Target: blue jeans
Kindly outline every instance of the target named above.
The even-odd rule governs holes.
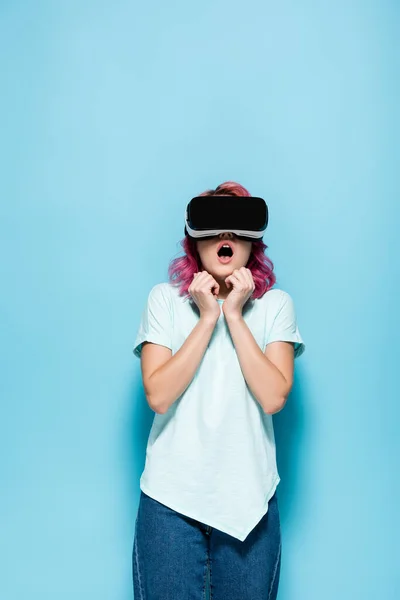
[[[281,560],[281,535],[279,511],[276,494],[270,499],[268,511],[243,542],[221,531],[175,511],[157,501],[141,491],[136,523],[132,557],[134,596],[135,600],[219,600],[277,600]]]

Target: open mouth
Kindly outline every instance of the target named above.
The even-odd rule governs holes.
[[[230,243],[224,242],[223,242],[219,244],[219,245],[217,252],[219,262],[226,264],[226,263],[230,262],[233,256],[234,252],[234,250]]]
[[[217,253],[219,257],[232,257],[233,255],[233,251],[230,245],[228,244],[224,245],[219,248],[218,253]]]

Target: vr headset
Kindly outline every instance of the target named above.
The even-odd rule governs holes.
[[[201,196],[195,197],[188,203],[185,213],[185,227],[184,234],[196,239],[207,239],[224,232],[232,232],[242,239],[249,241],[261,240],[265,232],[268,224],[268,208],[264,200],[259,197],[245,196],[216,195],[212,196]]]

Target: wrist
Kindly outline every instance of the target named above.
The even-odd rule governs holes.
[[[241,312],[237,311],[228,311],[224,312],[225,319],[228,321],[233,322],[241,321],[243,318],[243,316]]]
[[[215,325],[219,318],[219,314],[214,316],[214,315],[205,314],[201,314],[200,317],[200,322],[204,323],[206,325],[211,326],[215,326]]]

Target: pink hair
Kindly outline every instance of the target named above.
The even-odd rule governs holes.
[[[169,263],[168,272],[170,283],[179,287],[179,293],[181,296],[190,297],[188,289],[192,282],[194,273],[201,271],[202,267],[195,240],[186,234],[184,238],[180,243],[183,248],[185,255],[174,259]],[[251,297],[253,299],[260,298],[276,283],[276,277],[273,272],[274,266],[271,260],[266,256],[264,252],[268,247],[262,240],[252,241],[252,250],[246,267],[251,271],[255,285],[255,289]],[[224,195],[239,196],[250,196],[251,194],[241,185],[232,181],[228,181],[221,184],[214,190],[210,189],[198,195],[201,196]]]

